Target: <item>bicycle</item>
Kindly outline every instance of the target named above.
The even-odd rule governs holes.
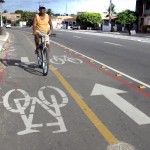
[[[39,48],[39,51],[37,51],[37,57],[39,68],[40,68],[43,70],[43,74],[45,77],[48,73],[49,69],[49,56],[48,49],[46,45],[46,38],[44,35],[42,39],[42,37],[41,35],[40,40],[41,40],[40,44],[38,48]],[[45,40],[42,40],[43,38]]]

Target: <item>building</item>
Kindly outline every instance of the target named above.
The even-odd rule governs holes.
[[[21,18],[21,14],[9,13],[3,13],[2,16],[5,17],[6,17],[6,19],[12,22],[14,22],[20,19]]]
[[[76,17],[68,16],[56,16],[58,17],[53,17],[52,19],[53,27],[56,28],[60,28],[57,26],[60,26],[60,24],[64,24],[66,27],[67,29],[68,26],[72,26],[72,25],[76,24]]]
[[[149,25],[150,27],[150,0],[136,0],[136,11],[139,17],[138,20],[138,29],[139,31],[143,31],[144,28]]]

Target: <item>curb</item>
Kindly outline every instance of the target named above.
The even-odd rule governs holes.
[[[0,39],[0,53],[2,50],[3,46],[9,37],[9,33],[7,32],[6,31],[6,36],[2,39]]]
[[[6,42],[9,36],[9,34],[10,33],[6,32],[6,36],[3,41],[5,41]]]

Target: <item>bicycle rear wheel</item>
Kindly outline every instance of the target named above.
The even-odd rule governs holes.
[[[45,77],[48,73],[49,69],[49,57],[48,48],[45,47],[43,50],[42,60],[42,64],[43,74]]]

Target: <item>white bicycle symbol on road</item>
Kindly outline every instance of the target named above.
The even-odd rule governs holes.
[[[54,64],[65,64],[65,62],[69,62],[77,64],[79,64],[83,63],[83,61],[79,59],[75,58],[71,58],[66,55],[58,56],[53,55],[53,58],[50,59],[50,62]]]
[[[39,89],[38,93],[39,99],[36,97],[30,97],[28,93],[25,91],[21,89],[17,89],[17,90],[14,89],[7,92],[3,98],[3,103],[6,109],[11,112],[20,114],[23,121],[25,125],[26,129],[17,133],[18,135],[22,135],[30,133],[39,132],[40,132],[39,130],[35,129],[35,128],[44,126],[42,125],[44,124],[34,124],[32,123],[35,109],[35,104],[39,103],[38,104],[43,108],[50,114],[54,117],[56,118],[57,122],[50,123],[46,123],[46,126],[59,126],[60,129],[58,130],[53,131],[53,133],[67,132],[60,110],[60,108],[65,107],[68,102],[68,98],[65,93],[61,90],[55,87],[51,86],[46,86],[48,87],[43,87]],[[56,95],[50,95],[50,96],[52,103],[51,103],[48,101],[46,99],[44,95],[44,90],[48,89],[47,88],[55,91],[59,94],[62,99],[62,100],[61,104],[58,104],[58,102],[55,96]],[[22,94],[24,98],[13,99],[16,106],[16,108],[12,108],[10,102],[12,103],[11,95],[15,92],[18,92]],[[27,113],[26,110],[29,106],[31,103],[31,105],[28,117],[26,114]],[[24,104],[22,106],[22,102],[23,100]]]

